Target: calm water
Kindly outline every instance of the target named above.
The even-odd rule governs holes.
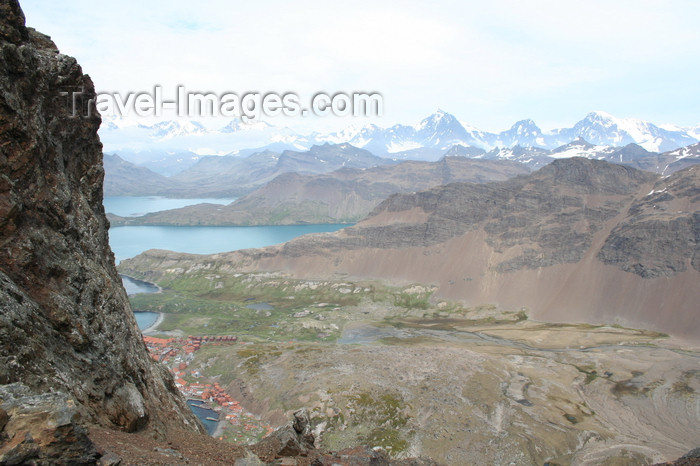
[[[131,295],[139,293],[154,293],[158,291],[158,287],[150,283],[134,279],[128,276],[120,275],[124,287],[128,295]],[[156,312],[134,310],[134,314],[139,328],[142,331],[152,326],[157,319],[159,314]]]
[[[268,303],[254,303],[246,306],[246,308],[250,309],[257,310],[269,311],[274,310],[274,307]]]
[[[131,295],[139,293],[156,293],[159,289],[157,286],[151,283],[135,279],[124,275],[119,275],[122,279],[123,285],[128,295]]]
[[[152,326],[156,321],[158,317],[158,312],[142,311],[134,311],[134,315],[136,319],[139,329],[142,331]]]
[[[303,234],[321,232],[332,232],[347,226],[338,224],[326,225],[272,226],[240,227],[190,226],[126,226],[112,227],[109,231],[110,245],[114,253],[117,264],[124,259],[133,257],[149,249],[163,249],[180,252],[199,254],[209,254],[240,249],[263,247],[288,241]],[[236,199],[171,199],[153,196],[145,197],[119,197],[104,197],[105,210],[121,216],[134,215],[197,204],[203,202],[227,204]]]
[[[200,420],[205,427],[209,435],[211,435],[215,432],[218,425],[218,421],[214,421],[207,419],[209,417],[217,419],[219,418],[219,414],[215,411],[202,407],[203,401],[188,399],[187,402],[188,405],[193,412]]]
[[[103,204],[106,212],[121,216],[137,216],[152,212],[179,208],[200,203],[208,203],[226,205],[236,200],[233,198],[204,198],[174,199],[155,196],[136,197],[124,196],[112,196],[103,198]]]
[[[285,242],[303,234],[335,231],[347,226],[342,224],[322,225],[236,227],[192,226],[122,226],[110,228],[109,233],[110,243],[117,263],[124,259],[133,257],[149,249],[163,249],[180,252],[199,254],[209,254],[249,248],[257,248]]]

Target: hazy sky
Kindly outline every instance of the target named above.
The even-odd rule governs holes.
[[[62,52],[76,57],[101,91],[145,91],[160,83],[167,90],[181,84],[192,90],[223,92],[296,92],[305,97],[320,91],[378,91],[384,95],[384,116],[371,121],[381,126],[414,123],[441,107],[463,121],[485,130],[504,130],[517,120],[531,117],[544,129],[572,125],[591,110],[604,110],[614,115],[689,126],[700,125],[700,1],[590,0],[400,1],[226,1],[130,0],[114,1],[60,0],[20,0],[29,25],[53,37]],[[325,117],[322,121],[278,117],[270,123],[304,129],[318,124],[320,130],[341,127],[354,122]]]

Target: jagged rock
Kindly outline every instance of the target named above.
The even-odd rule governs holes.
[[[266,464],[259,459],[256,455],[251,452],[247,452],[245,457],[237,459],[234,464],[234,466],[263,466]]]
[[[275,457],[295,456],[306,455],[309,451],[314,449],[314,437],[312,431],[308,411],[303,408],[295,412],[293,421],[284,426],[279,428],[256,445],[254,451],[262,451]]]
[[[317,466],[359,466],[363,465],[382,466],[400,465],[411,466],[430,466],[438,464],[431,460],[420,458],[414,458],[399,460],[393,460],[383,450],[362,446],[346,449],[336,452],[329,452],[316,449],[314,445],[314,436],[309,414],[306,407],[294,412],[293,420],[256,444],[251,446],[247,456],[236,461],[237,466],[268,464],[282,465],[287,464],[297,464],[295,457],[305,457],[305,463]],[[266,459],[267,463],[261,461]]]
[[[0,433],[3,431],[7,423],[9,418],[7,412],[3,409],[0,406]]]
[[[18,383],[0,387],[0,401],[3,410],[7,412],[8,420],[5,426],[5,432],[9,437],[9,441],[0,447],[0,464],[25,464],[33,461],[39,464],[94,464],[99,456],[86,431],[78,422],[78,411],[74,402],[67,394],[58,392],[38,394],[32,394],[30,388]]]
[[[682,456],[678,459],[674,461],[663,463],[658,463],[653,466],[696,466],[700,465],[700,447],[692,450]]]
[[[98,466],[120,466],[122,463],[122,458],[118,456],[118,455],[114,453],[109,451],[104,451],[98,462]]]
[[[685,454],[680,458],[682,459],[696,459],[700,460],[700,447],[698,447]]]
[[[90,99],[95,97],[94,85],[73,58],[60,54],[49,38],[25,26],[23,14],[17,0],[0,0],[0,185],[0,384],[23,382],[35,393],[59,391],[70,395],[84,420],[130,431],[149,426],[164,434],[172,427],[204,431],[185,404],[167,371],[150,360],[114,264],[114,257],[108,245],[108,225],[102,205],[102,146],[96,133],[101,121]],[[71,95],[77,96],[74,116]]]
[[[337,452],[322,455],[314,459],[312,465],[317,466],[420,466],[436,466],[439,464],[434,461],[429,459],[423,458],[391,459],[383,450],[379,449],[375,450],[367,446],[359,446],[357,447],[344,449]]]
[[[617,266],[626,271],[634,273],[645,278],[670,277],[686,270],[690,264],[695,270],[700,271],[700,212],[691,206],[700,204],[700,168],[692,167],[675,173],[658,181],[650,192],[633,203],[622,222],[612,231],[598,255],[599,259],[605,263]]]
[[[179,452],[171,448],[158,448],[158,447],[153,450],[165,456],[171,457],[177,459],[183,460],[184,459],[183,455]]]
[[[38,459],[41,455],[40,448],[36,443],[29,432],[17,432],[10,441],[0,446],[0,464],[5,465],[15,465],[30,464]]]

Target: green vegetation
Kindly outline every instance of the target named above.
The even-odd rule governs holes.
[[[377,395],[367,392],[360,392],[350,396],[347,403],[347,409],[352,415],[349,426],[357,429],[357,441],[374,447],[378,446],[383,448],[393,455],[399,454],[407,449],[410,445],[411,431],[406,431],[406,426],[410,419],[407,413],[410,411],[410,406],[406,404],[400,394],[388,393]],[[366,426],[373,426],[367,430]]]
[[[618,397],[626,395],[632,396],[645,395],[650,391],[649,387],[640,386],[639,384],[635,383],[630,380],[626,380],[624,381],[620,381],[615,383],[611,390],[614,395]]]
[[[685,381],[678,381],[673,384],[672,389],[673,393],[688,396],[694,394],[695,390]]]
[[[255,376],[263,365],[282,355],[282,348],[272,344],[248,344],[244,346],[227,347],[205,346],[198,351],[193,366],[199,368],[203,376],[214,378],[223,384],[227,384],[238,378],[243,371],[250,376]]]
[[[162,292],[153,294],[139,294],[129,297],[134,309],[162,312],[166,316],[158,331],[198,335],[235,335],[250,341],[286,341],[333,342],[339,338],[343,328],[348,322],[363,320],[399,325],[386,319],[420,318],[432,315],[436,320],[430,328],[436,329],[449,323],[442,320],[445,316],[481,315],[485,312],[499,314],[499,318],[489,317],[489,322],[499,322],[502,318],[510,323],[526,317],[525,313],[502,315],[493,306],[465,309],[455,303],[441,302],[437,310],[430,304],[435,288],[428,286],[393,287],[377,282],[351,282],[340,280],[303,280],[291,278],[281,273],[241,273],[213,270],[205,264],[199,268],[187,270],[171,269],[154,277],[139,277],[154,280],[162,288]]]
[[[403,292],[394,296],[394,305],[396,306],[403,307],[409,309],[429,309],[429,300],[431,293],[413,293]]]
[[[695,394],[696,390],[691,386],[691,382],[693,378],[700,378],[700,370],[692,370],[684,372],[681,376],[681,379],[675,382],[672,386],[672,392],[679,395],[684,396],[691,396]]]
[[[581,366],[574,365],[575,368],[580,372],[587,375],[583,383],[588,384],[592,382],[599,376],[593,365],[589,365]]]
[[[204,344],[194,355],[183,378],[188,382],[219,383],[237,400],[260,415],[259,423],[252,417],[226,427],[221,437],[235,443],[254,441],[264,434],[261,422],[279,425],[279,416],[305,406],[310,410],[312,422],[322,431],[323,446],[331,451],[363,444],[384,449],[397,459],[414,452],[411,446],[433,445],[433,451],[450,451],[466,439],[483,442],[497,430],[520,436],[517,423],[504,424],[503,397],[516,401],[506,407],[518,417],[545,412],[548,425],[540,428],[542,438],[553,432],[580,432],[600,422],[577,392],[580,382],[600,388],[609,386],[615,396],[641,396],[658,387],[633,371],[627,381],[615,381],[627,370],[602,358],[586,356],[583,345],[611,345],[618,336],[629,345],[644,343],[650,332],[585,324],[529,322],[526,309],[511,313],[492,305],[472,306],[437,299],[434,286],[417,284],[397,287],[374,281],[352,282],[341,277],[325,280],[300,280],[281,273],[243,273],[206,263],[160,272],[155,280],[164,290],[160,293],[130,297],[135,308],[166,313],[159,331],[165,335],[237,335],[237,344]],[[670,389],[678,397],[694,397],[699,389],[696,372],[679,377]],[[575,357],[560,351],[539,355],[538,346],[546,348],[574,348]],[[426,426],[447,426],[441,431],[424,435]],[[345,341],[359,344],[335,345],[345,328]],[[551,375],[557,382],[552,388],[541,382]],[[464,363],[451,365],[456,354],[464,355]],[[546,363],[547,375],[539,375],[535,368]],[[393,346],[389,348],[364,343],[368,341]],[[426,361],[438,369],[427,370]]]

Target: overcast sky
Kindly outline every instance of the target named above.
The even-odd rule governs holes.
[[[481,130],[501,131],[520,119],[531,118],[544,129],[573,125],[590,111],[603,110],[620,117],[636,117],[659,124],[672,123],[684,126],[700,125],[700,27],[700,1],[591,0],[396,1],[229,1],[127,0],[116,1],[60,0],[20,0],[29,25],[53,37],[62,52],[76,57],[101,91],[145,91],[160,83],[166,90],[181,84],[192,90],[223,92],[296,92],[305,97],[320,91],[379,91],[384,97],[384,116],[371,121],[380,126],[416,123],[440,107]],[[318,124],[319,129],[339,128],[352,122],[327,117],[321,121],[280,117],[269,122],[304,130]]]

